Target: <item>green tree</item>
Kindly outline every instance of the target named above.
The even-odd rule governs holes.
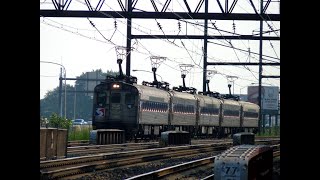
[[[67,84],[66,89],[66,118],[68,119],[79,118],[89,120],[92,118],[92,103],[93,103],[91,94],[86,93],[87,88],[86,85],[86,81],[80,80],[75,81],[75,87]],[[47,92],[44,98],[40,100],[40,113],[41,117],[45,117],[49,118],[53,113],[60,114],[59,103],[59,87],[57,87],[52,90]],[[110,75],[114,76],[118,74],[117,72],[109,71],[105,73],[100,69],[96,70],[91,71],[96,73],[101,77],[106,77],[106,75]],[[62,115],[64,118],[65,105],[64,92],[64,87],[62,87]],[[83,79],[87,78],[87,73],[82,73],[81,75],[76,78]],[[84,91],[82,92],[77,92],[75,95],[75,91]],[[74,107],[76,111],[74,113]]]
[[[49,125],[50,127],[59,128],[68,129],[70,128],[72,124],[71,120],[69,120],[59,116],[55,113],[54,113],[50,116],[49,121]]]

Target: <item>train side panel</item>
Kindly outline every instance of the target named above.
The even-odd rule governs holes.
[[[231,100],[225,99],[223,100],[222,109],[222,118],[221,127],[240,127],[240,110],[241,106],[240,106],[239,102]]]
[[[196,124],[196,115],[197,101],[194,95],[186,93],[172,91],[172,116],[171,125],[180,126],[195,126]]]
[[[170,96],[169,93],[163,90],[158,89],[150,87],[140,85],[136,85],[139,91],[140,97],[140,107],[139,124],[158,125],[168,125],[168,121],[169,107]]]
[[[199,121],[199,126],[219,126],[219,122],[220,104],[221,104],[220,100],[211,97],[200,95],[195,96],[199,99],[199,108],[200,112]]]
[[[259,106],[253,103],[241,101],[238,102],[241,104],[242,108],[241,117],[242,115],[242,122],[241,127],[245,127],[243,128],[250,127],[258,127],[259,114],[259,110],[260,110]]]

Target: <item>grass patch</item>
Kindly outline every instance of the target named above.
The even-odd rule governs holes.
[[[88,125],[75,125],[71,127],[70,128],[68,134],[68,141],[83,140],[89,140],[90,132],[91,129],[92,131],[92,126]]]
[[[256,134],[256,136],[280,136],[280,126],[275,126],[277,127],[273,126],[275,127],[265,127],[264,133],[262,129],[261,127],[261,132]]]

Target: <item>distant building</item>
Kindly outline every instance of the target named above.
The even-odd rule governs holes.
[[[261,105],[262,113],[265,114],[280,114],[278,113],[279,109],[279,87],[275,86],[262,86],[261,89]],[[259,99],[258,101],[259,93],[259,86],[248,86],[248,101],[257,104],[259,104]]]
[[[88,91],[93,91],[96,85],[98,85],[100,82],[100,80],[95,81],[93,80],[89,80],[92,79],[105,79],[105,77],[101,75],[102,74],[97,71],[95,72],[86,72],[86,79],[88,80],[85,80],[85,89],[83,90]],[[89,92],[88,92],[85,94],[91,97],[93,97],[93,93]]]

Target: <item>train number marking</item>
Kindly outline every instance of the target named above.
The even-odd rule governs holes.
[[[224,180],[240,180],[240,171],[239,167],[235,166],[224,166],[222,169],[222,176]]]

